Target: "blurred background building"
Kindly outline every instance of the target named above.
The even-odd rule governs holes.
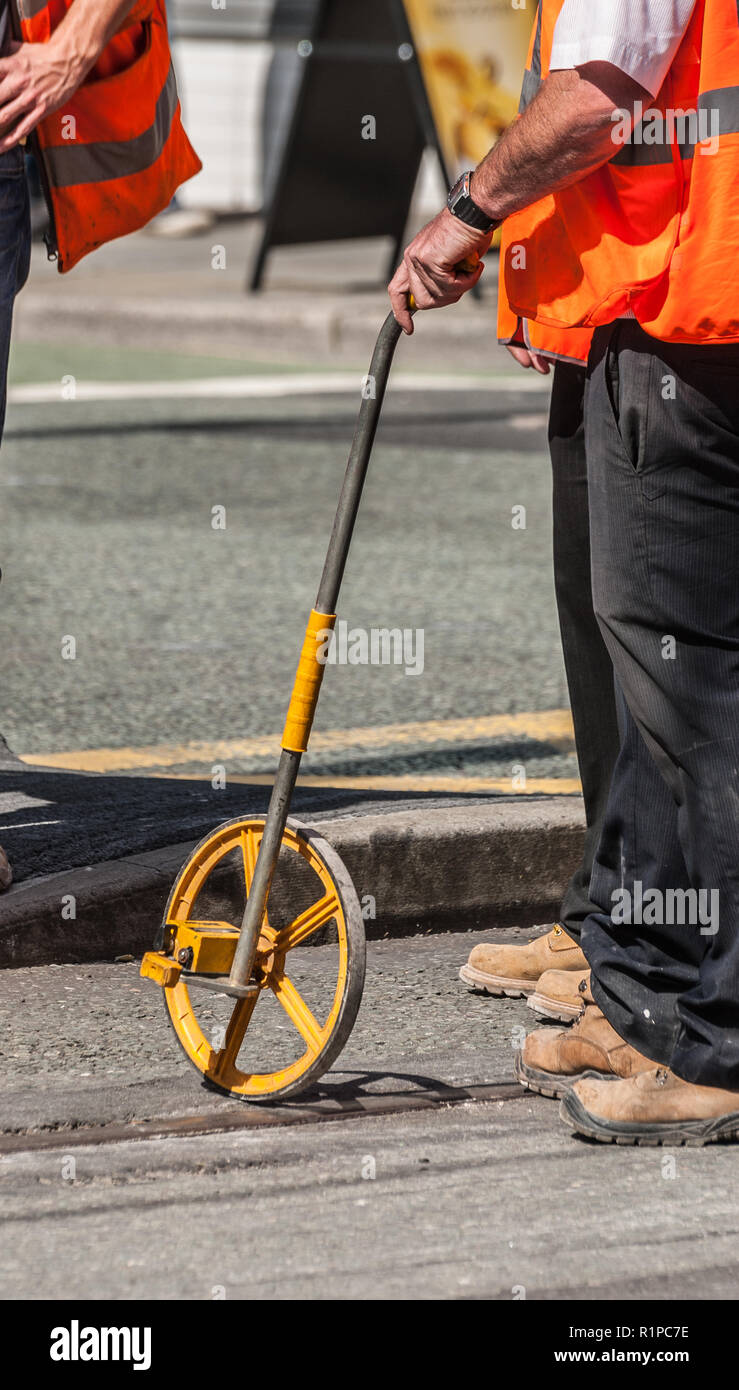
[[[279,156],[286,137],[300,77],[301,60],[297,44],[311,32],[319,0],[228,0],[223,9],[215,9],[209,0],[168,0],[171,30],[187,129],[204,165],[202,173],[179,193],[180,204],[221,213],[257,213],[265,206],[274,183]]]
[[[431,0],[277,0],[167,0],[186,128],[203,161],[203,171],[177,194],[178,219],[162,219],[165,230],[187,234],[191,218],[266,215],[263,247],[254,262],[254,286],[258,285],[269,245],[391,235],[397,257],[412,197],[415,221],[435,212],[457,173],[477,164],[515,115],[534,5],[512,8],[508,0],[456,0],[455,6]],[[365,112],[377,114],[377,133],[358,159],[359,127]]]
[[[257,0],[166,0],[186,129],[202,161],[202,171],[180,189],[168,209],[148,226],[152,234],[184,238],[205,232],[221,219],[262,221],[250,254],[249,285],[260,288],[269,254],[276,248],[364,239],[388,239],[393,250],[378,278],[392,273],[411,222],[417,225],[438,209],[452,180],[463,170],[475,166],[515,116],[532,14],[499,0],[395,0]],[[30,151],[27,162],[33,197],[33,231],[40,240],[47,226],[47,214]]]

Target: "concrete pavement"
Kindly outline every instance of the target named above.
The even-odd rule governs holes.
[[[158,990],[139,979],[135,963],[9,971],[0,1000],[0,1030],[5,1060],[0,1086],[0,1150],[9,1132],[22,1144],[39,1134],[57,1148],[5,1152],[0,1160],[0,1217],[3,1221],[0,1294],[15,1300],[44,1297],[127,1299],[419,1299],[519,1301],[733,1299],[739,1218],[734,1149],[730,1145],[672,1151],[594,1145],[572,1137],[560,1122],[556,1103],[526,1093],[486,1103],[283,1127],[85,1147],[64,1145],[81,1127],[149,1117],[220,1113],[231,1103],[202,1090],[166,1023]],[[320,1089],[328,1095],[410,1095],[431,1085],[459,1088],[484,1082],[511,1084],[514,1049],[537,1020],[522,1000],[497,1001],[467,992],[457,977],[458,966],[479,934],[370,943],[365,1000],[350,1042]],[[269,1048],[282,1036],[267,1014],[259,1024]],[[321,947],[302,953],[321,972]],[[574,1319],[563,1309],[563,1328]]]
[[[273,256],[263,292],[249,296],[243,287],[262,227],[258,218],[224,220],[206,232],[181,241],[155,238],[145,231],[106,246],[62,278],[46,260],[43,246],[35,246],[32,279],[17,303],[15,334],[18,342],[68,342],[77,338],[90,346],[146,346],[148,350],[238,355],[285,363],[306,359],[317,364],[363,366],[369,346],[390,306],[382,282],[390,246],[384,241],[355,241],[290,248]],[[425,316],[423,332],[414,334],[413,361],[418,366],[476,370],[510,370],[510,358],[496,346],[496,258],[494,252],[483,277],[484,291],[479,301],[468,296],[452,313]]]

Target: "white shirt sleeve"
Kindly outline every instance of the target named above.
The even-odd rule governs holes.
[[[571,68],[592,61],[609,62],[631,77],[654,96],[659,91],[689,23],[697,0],[565,0],[556,24],[550,66],[551,70]]]

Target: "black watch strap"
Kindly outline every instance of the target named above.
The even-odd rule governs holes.
[[[462,175],[449,192],[447,203],[449,211],[456,217],[467,225],[483,232],[490,232],[499,224],[490,218],[473,200],[470,193],[471,170]]]

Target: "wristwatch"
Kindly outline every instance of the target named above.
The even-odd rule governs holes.
[[[463,174],[450,190],[448,197],[447,204],[449,211],[466,225],[486,233],[493,231],[500,224],[492,219],[475,203],[470,194],[470,183],[473,171],[468,171]]]

